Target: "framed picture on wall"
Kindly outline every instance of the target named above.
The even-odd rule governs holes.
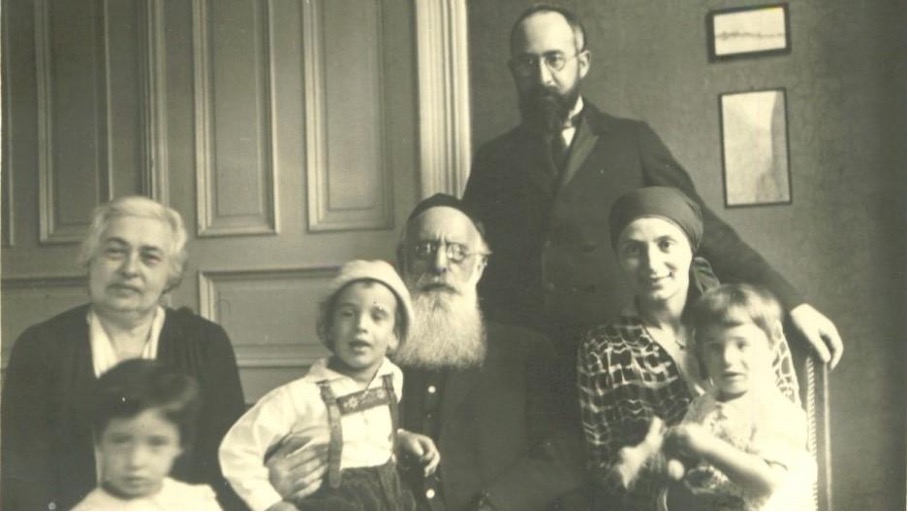
[[[723,161],[723,177],[726,207],[736,207],[757,205],[790,204],[792,200],[787,129],[786,91],[782,88],[755,91],[727,93],[719,95],[720,117],[720,127]]]
[[[753,7],[734,8],[710,11],[707,16],[707,29],[710,61],[721,61],[746,57],[786,54],[791,52],[789,31],[788,8],[787,4],[779,4]]]

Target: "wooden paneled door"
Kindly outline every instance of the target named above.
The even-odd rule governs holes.
[[[85,300],[84,277],[73,261],[93,207],[118,195],[139,192],[156,198],[182,212],[190,233],[190,264],[181,286],[169,298],[172,306],[188,306],[225,327],[235,345],[248,401],[292,377],[325,352],[315,334],[316,307],[323,286],[339,265],[350,258],[392,258],[401,225],[418,197],[418,104],[414,4],[406,0],[199,0],[172,2],[157,0],[3,0],[3,80],[2,325],[4,365],[14,338],[27,326]]]

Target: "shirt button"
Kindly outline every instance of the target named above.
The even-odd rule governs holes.
[[[429,385],[431,386],[428,386],[427,390],[429,394],[435,394],[437,390],[437,388],[433,385]]]
[[[430,488],[426,490],[425,494],[426,498],[431,499],[435,497],[436,493],[434,489]]]
[[[545,285],[545,289],[548,291],[554,291],[555,289],[555,284],[551,282],[547,282]]]

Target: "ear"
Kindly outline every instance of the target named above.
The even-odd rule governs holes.
[[[771,336],[773,344],[774,345],[784,340],[784,330],[781,321],[774,321],[770,327],[771,331]]]
[[[484,256],[479,259],[476,268],[476,273],[477,273],[475,281],[478,283],[481,279],[484,272],[488,264],[488,260],[489,256]]]
[[[591,64],[591,53],[589,48],[578,53],[577,59],[578,63],[578,72],[581,79],[584,78],[589,71]]]

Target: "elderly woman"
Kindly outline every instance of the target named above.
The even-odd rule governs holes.
[[[578,382],[588,462],[597,486],[597,508],[636,509],[655,509],[662,474],[646,455],[650,447],[657,445],[663,427],[676,425],[681,421],[691,400],[702,392],[701,375],[684,319],[685,307],[696,299],[704,289],[718,284],[706,261],[695,256],[704,231],[699,206],[676,188],[665,187],[646,187],[631,192],[616,200],[610,214],[611,241],[621,268],[632,283],[636,298],[616,322],[593,329],[584,337],[578,353]],[[788,397],[797,401],[797,384],[787,344],[778,343],[774,359],[777,384]]]
[[[70,509],[95,487],[98,478],[89,417],[85,411],[96,378],[121,361],[136,358],[155,359],[197,379],[203,402],[196,440],[173,467],[172,476],[183,481],[211,484],[226,508],[238,505],[220,473],[216,451],[224,434],[245,409],[233,348],[224,329],[185,310],[173,310],[160,306],[162,296],[180,283],[187,256],[185,247],[187,235],[179,213],[145,197],[124,197],[97,208],[79,257],[87,270],[89,303],[67,311],[24,331],[13,347],[2,392],[2,509]]]

